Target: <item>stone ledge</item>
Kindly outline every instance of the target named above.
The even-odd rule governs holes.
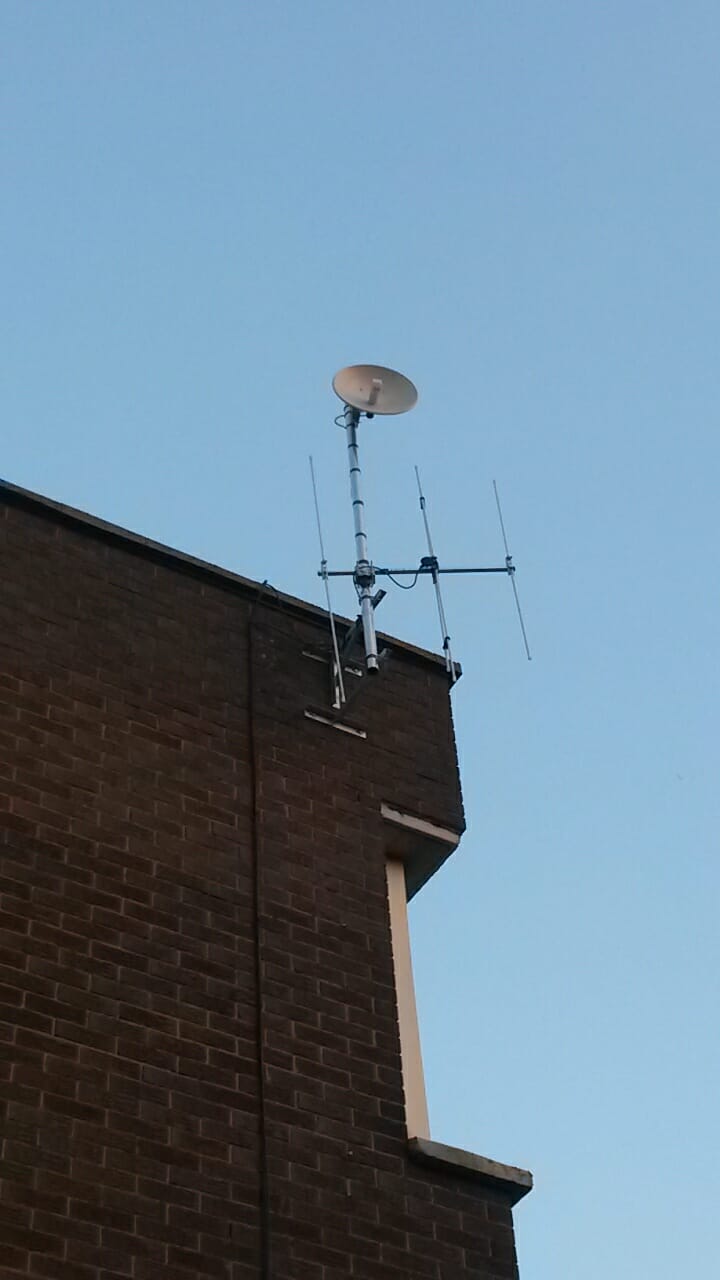
[[[533,1178],[529,1171],[506,1165],[461,1149],[448,1146],[428,1139],[415,1137],[408,1141],[408,1149],[411,1157],[423,1163],[473,1180],[501,1192],[512,1207],[533,1188]]]
[[[411,900],[458,846],[462,833],[400,810],[381,802],[381,815],[386,825],[386,856],[397,858],[404,863],[408,902]]]

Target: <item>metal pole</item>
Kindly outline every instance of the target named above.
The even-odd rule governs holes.
[[[355,533],[356,561],[353,579],[358,595],[362,620],[367,671],[376,673],[379,668],[373,606],[372,602],[375,574],[369,558],[364,513],[364,503],[360,491],[360,470],[357,437],[357,430],[360,414],[358,409],[346,404],[344,412],[347,440],[350,483]]]

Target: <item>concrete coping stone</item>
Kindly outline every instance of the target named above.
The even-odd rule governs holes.
[[[381,815],[386,825],[386,851],[388,856],[398,858],[404,863],[408,902],[423,887],[458,846],[462,833],[417,815],[412,815],[382,801]]]
[[[501,1192],[512,1207],[533,1188],[533,1177],[529,1171],[507,1165],[473,1153],[424,1138],[415,1137],[409,1140],[408,1149],[411,1157],[421,1162],[473,1180]]]

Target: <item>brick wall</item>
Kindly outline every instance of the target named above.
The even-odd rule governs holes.
[[[381,802],[460,829],[462,815],[446,678],[441,667],[398,646],[381,678],[368,683],[353,712],[368,738],[353,737],[304,717],[305,707],[326,702],[327,669],[302,653],[326,644],[326,630],[315,613],[75,520],[21,496],[4,493],[0,507],[0,1087],[3,1139],[0,1193],[0,1275],[92,1280],[217,1277],[221,1280],[471,1280],[509,1280],[516,1275],[510,1207],[502,1193],[412,1161],[407,1149],[384,865],[386,851]]]

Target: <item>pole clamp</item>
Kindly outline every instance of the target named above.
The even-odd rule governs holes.
[[[375,582],[375,571],[373,565],[368,561],[358,561],[355,568],[353,578],[355,585],[361,589],[367,589],[372,588]]]

